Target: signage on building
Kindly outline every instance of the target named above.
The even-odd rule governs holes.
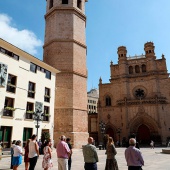
[[[0,63],[0,87],[5,87],[6,83],[7,75],[7,65],[3,63]]]

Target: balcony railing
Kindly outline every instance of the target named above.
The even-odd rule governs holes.
[[[13,111],[11,110],[4,109],[3,114],[3,116],[6,116],[13,117]]]
[[[49,116],[44,116],[43,119],[43,121],[49,121]]]
[[[51,97],[47,95],[44,95],[44,101],[46,102],[50,102],[50,99]]]
[[[33,119],[33,114],[31,113],[26,112],[25,118],[28,119]]]
[[[35,91],[30,91],[29,89],[28,93],[28,97],[34,98],[35,96]]]
[[[16,86],[12,84],[8,83],[7,85],[7,89],[6,89],[8,92],[15,93],[16,89]]]

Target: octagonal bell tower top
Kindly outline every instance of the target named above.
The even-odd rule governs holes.
[[[75,8],[84,14],[85,12],[85,2],[88,2],[88,0],[45,0],[47,1],[46,10],[47,14],[48,12],[49,11],[53,8],[59,7],[64,8],[69,8],[73,7]]]

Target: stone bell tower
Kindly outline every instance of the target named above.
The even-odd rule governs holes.
[[[47,0],[45,20],[46,22],[45,29],[44,56],[44,62],[56,68],[61,71],[57,76],[56,81],[55,101],[54,122],[54,136],[55,144],[58,140],[60,135],[64,134],[66,137],[70,137],[74,148],[80,148],[83,144],[87,143],[88,134],[87,103],[87,83],[86,54],[86,46],[85,27],[86,23],[85,8],[85,2],[88,0]]]

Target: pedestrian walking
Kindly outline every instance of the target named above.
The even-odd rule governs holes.
[[[85,161],[84,168],[86,170],[97,170],[98,155],[97,154],[96,148],[93,144],[93,139],[94,138],[90,137],[88,139],[88,144],[84,146],[83,145],[83,149],[84,163]]]
[[[151,140],[150,145],[151,149],[154,149],[154,142],[155,141]]]
[[[23,154],[21,145],[21,141],[19,139],[16,143],[16,144],[13,149],[14,151],[12,162],[13,168],[13,170],[18,170],[18,166],[22,163],[22,156]]]
[[[28,170],[29,168],[29,156],[28,158],[29,151],[29,147],[30,139],[28,139],[25,146],[25,151],[24,158],[25,166],[25,170]]]
[[[10,150],[11,156],[11,164],[10,169],[13,169],[12,161],[13,159],[14,149],[16,141],[17,140],[13,140],[12,143]]]
[[[29,154],[28,155],[30,163],[29,170],[34,170],[34,169],[36,165],[39,154],[39,149],[38,145],[36,141],[37,139],[37,135],[32,135],[29,145]]]
[[[43,152],[42,142],[40,138],[38,142],[39,149],[39,153],[40,155],[44,153]]]
[[[44,170],[48,170],[49,168],[53,167],[52,160],[52,154],[51,153],[52,151],[50,147],[50,141],[46,141],[45,145],[44,146],[43,153],[44,153],[42,165],[42,168],[44,168]]]
[[[135,147],[136,143],[136,140],[134,138],[130,138],[129,141],[129,145],[130,145],[125,151],[125,158],[127,163],[128,169],[129,170],[142,170],[142,166],[144,166],[144,162],[141,151]]]
[[[58,170],[68,170],[68,159],[71,152],[69,148],[67,143],[66,142],[66,138],[63,134],[60,138],[60,142],[58,143],[56,149],[58,160]]]
[[[72,147],[70,143],[71,139],[69,138],[67,138],[66,141],[67,145],[68,144],[70,151],[70,155],[68,161],[68,170],[72,170],[71,169],[72,158],[71,160],[72,153]]]
[[[115,157],[115,156],[117,153],[116,149],[115,148],[114,142],[112,137],[109,137],[108,142],[106,149],[106,153],[107,157],[106,162],[105,170],[118,170],[118,166],[117,161]]]

